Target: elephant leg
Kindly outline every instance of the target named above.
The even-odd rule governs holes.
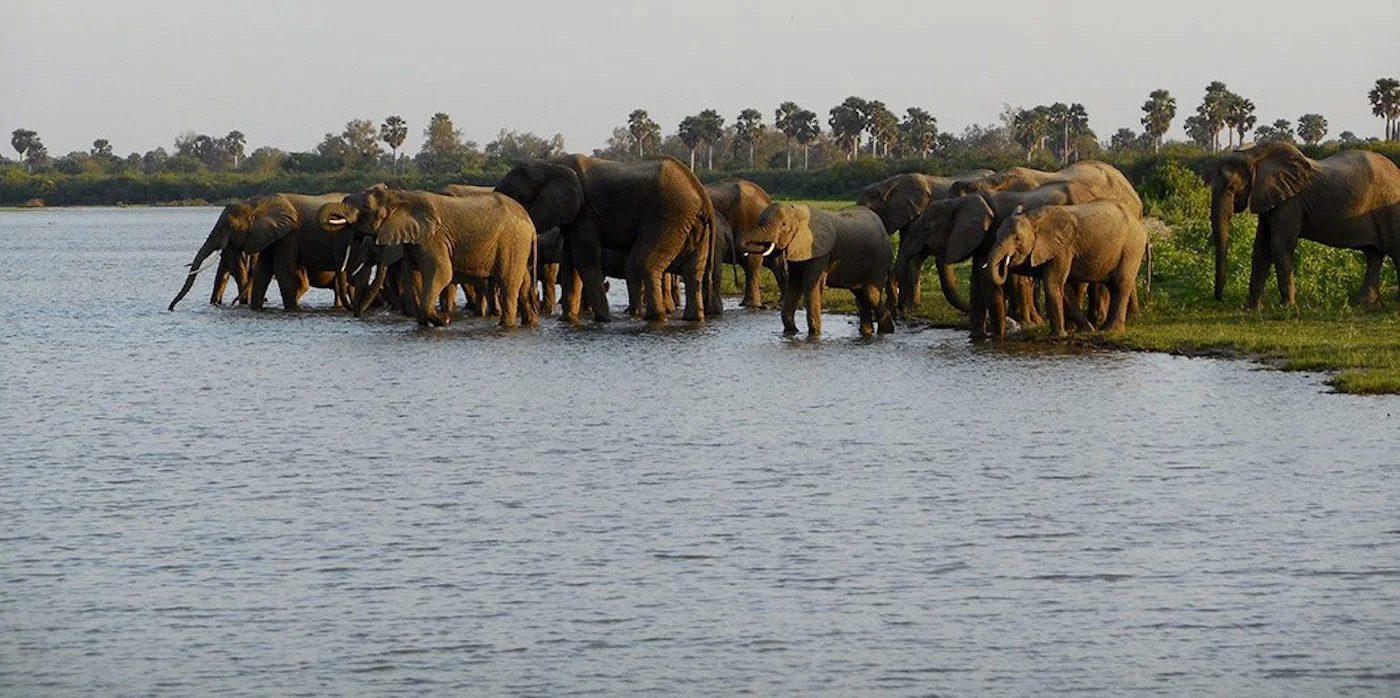
[[[1006,294],[1004,285],[997,285],[988,281],[987,303],[989,316],[988,321],[991,326],[991,333],[997,340],[1004,340],[1006,336],[1008,321]],[[1013,277],[1008,279],[1007,283],[1015,283]]]
[[[878,329],[879,333],[884,334],[892,331],[893,321],[887,306],[882,301],[880,288],[875,285],[867,285],[860,288],[857,292],[857,296],[863,296],[865,311],[869,317],[870,330]],[[868,336],[866,316],[862,315],[861,331],[863,336]]]
[[[1102,284],[1109,287],[1110,300],[1105,320],[1101,324],[1101,330],[1108,332],[1122,331],[1125,327],[1128,301],[1136,284],[1135,278],[1119,278]]]
[[[985,263],[985,258],[978,256],[974,256],[970,284],[969,319],[970,338],[975,341],[985,340],[987,336],[987,325],[991,284],[987,274],[982,268]]]
[[[1050,316],[1051,336],[1057,338],[1063,338],[1067,336],[1065,325],[1065,307],[1064,290],[1068,274],[1068,269],[1055,269],[1052,262],[1052,268],[1045,272],[1046,310]]]
[[[742,259],[745,278],[745,288],[742,306],[756,309],[764,307],[759,279],[759,270],[763,263],[763,256],[755,254],[745,254]]]
[[[1102,289],[1101,285],[1082,282],[1069,282],[1064,285],[1064,304],[1062,316],[1073,322],[1076,331],[1091,332],[1095,330],[1095,321],[1102,322],[1101,318],[1107,313],[1107,305],[1100,315],[1099,300]],[[1088,316],[1083,309],[1084,297],[1087,296],[1090,309]],[[1092,320],[1089,315],[1093,316]]]
[[[800,282],[801,272],[797,270],[788,270],[780,299],[781,309],[780,313],[783,325],[783,331],[785,335],[797,334],[798,329],[795,323],[795,313],[802,290]]]
[[[304,290],[309,288],[309,282],[304,269],[297,267],[291,258],[292,254],[275,254],[274,271],[285,311],[299,311],[299,299]]]
[[[859,332],[862,337],[868,337],[874,334],[873,308],[866,295],[864,286],[858,286],[852,290],[857,311]]]
[[[229,254],[225,253],[221,253],[220,262],[216,271],[214,279],[214,284],[209,303],[215,305],[223,305],[222,299],[229,279],[232,273],[230,266]]]
[[[1036,279],[1013,274],[1009,280],[1013,282],[1011,294],[1015,300],[1017,311],[1015,317],[1023,326],[1033,326],[1043,322],[1043,318],[1036,312],[1035,305]]]
[[[676,283],[675,292],[678,306],[680,301],[680,282],[684,283],[684,302],[682,319],[688,322],[698,322],[704,319],[706,312],[711,312],[717,315],[722,313],[722,308],[715,306],[722,303],[722,298],[716,289],[711,288],[712,283],[718,283],[718,279],[709,277],[698,256],[691,256],[681,266],[680,270],[674,277]],[[722,266],[711,270],[716,275],[722,272]]]
[[[1271,242],[1268,230],[1268,220],[1266,216],[1260,216],[1258,223],[1258,228],[1253,245],[1251,260],[1251,270],[1248,294],[1244,307],[1248,309],[1258,309],[1261,304],[1265,281],[1272,262]]]
[[[1284,306],[1292,306],[1295,301],[1294,274],[1294,256],[1298,239],[1296,226],[1286,224],[1280,225],[1276,222],[1272,227],[1270,244],[1280,297],[1280,303]]]
[[[808,329],[808,336],[820,336],[822,329],[822,322],[821,313],[824,287],[827,271],[823,268],[820,272],[810,275],[814,278],[808,280],[805,290],[806,313]]]
[[[561,320],[565,322],[577,322],[580,314],[580,307],[583,302],[581,276],[571,267],[561,267],[561,277],[563,281],[561,285]]]
[[[420,325],[445,326],[449,321],[448,317],[438,312],[436,305],[444,291],[451,283],[451,272],[450,261],[445,254],[439,255],[423,251],[417,265],[422,277],[422,284],[418,299],[418,321]]]
[[[1384,256],[1379,250],[1369,249],[1362,249],[1365,258],[1366,268],[1361,287],[1351,300],[1354,305],[1370,305],[1376,303],[1380,296],[1380,273],[1384,260]]]
[[[539,309],[539,314],[545,316],[552,315],[557,302],[556,291],[556,285],[558,281],[559,269],[558,263],[540,265],[540,271],[541,295]]]
[[[266,292],[274,276],[270,255],[261,255],[253,270],[251,286],[249,293],[249,307],[255,310],[260,310],[264,308],[266,301]]]
[[[643,319],[650,323],[665,322],[668,317],[664,273],[657,271],[653,272],[649,271],[644,278],[643,287],[644,297],[644,306]]]

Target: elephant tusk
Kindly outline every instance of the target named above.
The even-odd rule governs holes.
[[[768,247],[761,255],[765,257],[772,255],[771,254],[775,251],[776,247],[775,243],[769,243]]]
[[[349,246],[347,246],[342,263],[340,266],[340,271],[342,274],[345,273],[349,258],[350,258],[351,250]]]
[[[984,263],[981,268],[984,270],[986,270],[990,268],[990,263],[988,262],[989,263]]]
[[[333,216],[327,219],[326,223],[333,225],[344,225],[348,223],[348,219],[342,216]]]
[[[219,258],[211,256],[202,266],[196,269],[193,264],[189,265],[192,268],[188,274],[190,276],[195,276],[209,267]]]

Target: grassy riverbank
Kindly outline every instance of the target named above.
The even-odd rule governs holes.
[[[1069,341],[1121,349],[1258,360],[1283,370],[1332,372],[1329,384],[1339,392],[1359,394],[1400,394],[1400,308],[1395,271],[1388,263],[1382,277],[1382,302],[1372,307],[1355,307],[1347,301],[1363,275],[1361,255],[1355,251],[1330,249],[1305,241],[1300,244],[1297,275],[1297,307],[1280,308],[1271,277],[1265,293],[1266,308],[1256,312],[1239,309],[1246,294],[1249,246],[1255,232],[1254,216],[1242,215],[1235,218],[1227,302],[1216,302],[1212,296],[1213,257],[1209,242],[1208,195],[1203,182],[1184,170],[1168,169],[1149,181],[1144,197],[1149,215],[1163,222],[1154,233],[1153,298],[1139,317],[1131,319],[1125,332],[1072,337]],[[913,316],[936,327],[967,329],[967,319],[943,301],[931,262],[923,271],[923,304]],[[832,312],[855,312],[851,293],[844,290],[827,290],[823,308]],[[1027,329],[1016,341],[1048,341],[1045,327]],[[968,298],[968,264],[957,269],[964,299]],[[806,202],[835,210],[852,202],[848,201]],[[765,275],[767,298],[777,297],[770,277]]]

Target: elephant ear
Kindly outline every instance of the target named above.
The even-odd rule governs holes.
[[[829,221],[820,220],[814,221],[811,209],[805,205],[792,205],[794,219],[793,223],[794,229],[792,237],[785,247],[785,255],[788,262],[803,262],[830,253],[835,241],[835,230]]]
[[[1019,206],[1017,215],[1025,218],[1034,232],[1035,237],[1030,254],[1030,266],[1035,267],[1041,266],[1069,247],[1076,232],[1077,221],[1072,214],[1059,209],[1064,207],[1046,207],[1029,215],[1023,213]]]
[[[944,260],[951,263],[964,260],[970,257],[985,241],[994,217],[991,207],[984,196],[971,194],[952,201],[945,226],[949,229],[947,246]],[[942,206],[942,202],[936,202],[934,206]]]
[[[1257,162],[1249,200],[1249,209],[1256,214],[1269,211],[1295,196],[1311,185],[1318,173],[1315,164],[1295,148],[1286,144],[1270,144],[1268,152]]]
[[[264,251],[273,244],[290,234],[299,225],[299,216],[293,204],[283,196],[274,196],[262,201],[255,207],[246,236],[245,248],[248,252],[257,253]]]
[[[427,242],[437,227],[437,219],[428,202],[409,201],[393,204],[377,230],[377,244],[382,246],[408,244],[420,245]]]

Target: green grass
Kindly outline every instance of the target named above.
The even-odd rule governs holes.
[[[1240,310],[1247,292],[1250,246],[1257,223],[1252,215],[1237,216],[1233,223],[1229,281],[1224,303],[1213,299],[1213,254],[1209,239],[1209,193],[1196,175],[1169,164],[1149,178],[1144,189],[1147,214],[1162,221],[1154,237],[1153,296],[1139,317],[1130,318],[1125,332],[1072,336],[1070,341],[1120,349],[1255,359],[1284,370],[1331,372],[1330,385],[1339,392],[1359,394],[1400,394],[1400,308],[1395,271],[1388,263],[1382,276],[1382,302],[1370,307],[1351,306],[1348,296],[1356,290],[1364,270],[1360,252],[1329,248],[1306,241],[1300,243],[1295,277],[1297,306],[1281,309],[1272,275],[1266,286],[1263,311]],[[967,318],[943,301],[932,264],[926,264],[922,279],[922,303],[913,316],[938,327],[967,329]],[[852,293],[837,289],[824,294],[824,311],[855,312]],[[964,300],[968,299],[969,264],[962,264],[956,270]],[[1023,333],[1020,341],[1050,341],[1043,326]],[[764,275],[765,298],[772,302],[777,296],[771,275]],[[851,204],[847,201],[808,201],[814,205],[835,209]]]

